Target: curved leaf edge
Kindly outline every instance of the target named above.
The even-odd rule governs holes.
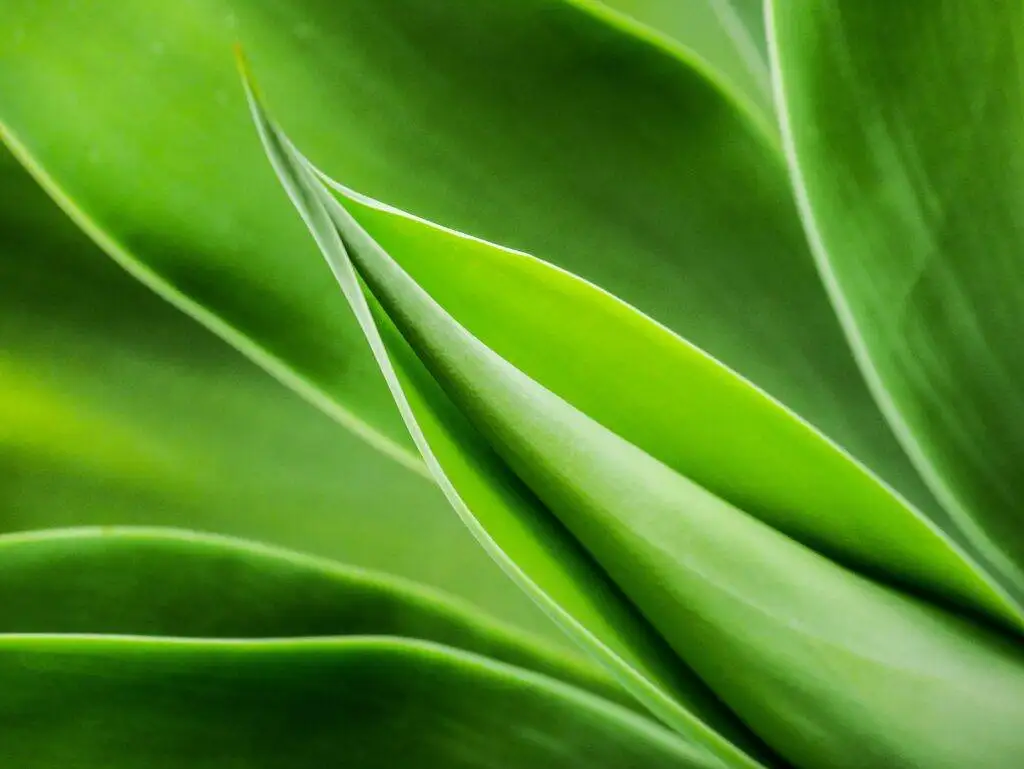
[[[312,211],[288,179],[305,175],[302,184],[319,185],[317,178],[306,162],[268,120],[243,56],[239,53],[239,64],[254,120],[275,171],[319,246],[327,252],[343,254],[343,260],[328,259],[332,271],[343,268],[346,273],[336,275],[364,333],[408,429],[434,479],[460,518],[480,544],[505,573],[517,583],[538,606],[572,638],[604,665],[622,685],[663,722],[688,739],[698,743],[729,766],[747,769],[765,769],[764,765],[739,748],[692,712],[674,700],[551,598],[502,548],[478,521],[444,470],[419,424],[393,364],[366,298],[358,287],[358,279],[336,232],[312,217],[329,217],[319,199]],[[321,240],[326,232],[334,235],[327,244]],[[294,156],[285,160],[283,152]],[[294,164],[291,171],[286,163]]]
[[[756,44],[734,8],[731,0],[708,0],[713,12],[718,18],[722,26],[752,78],[762,91],[762,95],[771,106],[772,95],[770,66],[757,49]]]
[[[429,475],[414,453],[382,433],[282,360],[219,316],[185,294],[135,256],[112,235],[101,227],[64,189],[56,178],[38,162],[27,145],[0,119],[0,140],[57,205],[96,245],[129,274],[170,304],[214,333],[303,399],[384,455],[411,471],[429,479]]]
[[[756,134],[782,159],[777,124],[757,104],[701,54],[665,33],[597,0],[559,0],[564,4],[575,7],[582,12],[631,37],[644,42],[698,74],[738,112],[742,120],[755,128]],[[716,0],[711,0],[712,10],[721,21],[731,42],[740,47],[722,15],[728,12],[721,8]],[[765,97],[770,99],[770,85],[760,74],[751,72],[754,78],[766,92]],[[740,51],[741,58],[748,67],[747,55]]]
[[[344,656],[396,659],[400,657],[447,672],[528,690],[534,694],[559,701],[568,707],[582,709],[609,723],[634,733],[638,738],[652,741],[660,748],[695,766],[712,767],[703,753],[660,725],[623,706],[545,675],[441,644],[421,640],[372,635],[329,638],[267,639],[248,640],[228,639],[191,639],[121,635],[75,634],[0,634],[0,654],[16,654],[25,661],[34,655],[54,657],[78,654],[113,658],[133,655],[174,661],[201,652],[244,657],[247,663],[259,663],[281,657],[314,660],[318,658]]]
[[[248,539],[181,528],[158,526],[83,526],[23,531],[0,535],[0,576],[5,552],[13,548],[40,543],[110,540],[129,542],[170,544],[197,550],[220,551],[249,556],[255,559],[279,562],[306,572],[316,573],[336,583],[366,589],[471,627],[485,636],[519,648],[529,655],[553,666],[561,667],[583,678],[598,678],[600,671],[544,641],[499,620],[466,601],[410,579]]]
[[[29,147],[9,125],[0,120],[0,140],[66,215],[103,251],[131,275],[168,302],[226,341],[284,385],[380,452],[415,473],[430,479],[430,474],[413,451],[384,434],[293,367],[215,313],[191,298],[147,265],[104,228],[64,189],[59,180],[34,156]],[[751,125],[783,167],[777,132],[771,122],[763,118],[755,105],[699,55],[666,35],[594,0],[551,0],[568,6],[625,36],[645,44],[704,79],[740,116],[741,121]]]
[[[968,543],[961,542],[855,456],[797,413],[755,383],[734,370],[708,352],[627,302],[588,280],[529,253],[506,247],[422,218],[360,193],[333,179],[303,158],[308,167],[325,186],[354,203],[415,222],[420,225],[438,230],[457,238],[467,239],[533,262],[585,286],[603,299],[644,320],[695,355],[709,367],[721,372],[758,396],[766,408],[797,424],[804,433],[851,465],[868,482],[877,485],[929,533],[944,544],[952,555],[991,593],[992,601],[986,616],[996,614],[1001,622],[1019,633],[1024,629],[1024,604],[985,567],[985,562],[967,548]]]
[[[879,409],[911,463],[940,504],[985,562],[977,564],[1024,617],[1024,573],[1011,561],[973,518],[954,492],[932,465],[909,425],[904,418],[876,368],[831,264],[828,250],[810,199],[789,113],[784,69],[777,33],[777,0],[765,0],[768,48],[773,76],[773,86],[782,142],[782,148],[799,214],[811,251],[831,304],[839,320],[854,358]]]

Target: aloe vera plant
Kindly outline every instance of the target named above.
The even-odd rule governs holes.
[[[1018,260],[1021,9],[994,3],[895,4],[878,0],[613,0],[347,0],[340,2],[37,3],[13,0],[0,36],[0,131],[10,151],[2,171],[0,408],[3,418],[0,560],[0,754],[15,766],[538,766],[853,769],[859,767],[1018,767],[1024,760],[1024,538],[1019,495],[1024,436],[1016,335],[1024,278]],[[229,56],[234,43],[248,54],[240,82]]]

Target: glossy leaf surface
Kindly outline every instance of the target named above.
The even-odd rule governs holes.
[[[415,442],[449,502],[492,557],[576,640],[605,663],[623,684],[662,719],[733,766],[757,766],[732,741],[755,745],[749,734],[659,636],[657,632],[603,569],[517,474],[444,391],[373,294],[366,294],[341,240],[334,217],[349,217],[318,181],[313,171],[269,121],[250,91],[252,112],[273,166],[328,261],[369,342]],[[364,239],[369,239],[352,219],[348,219]]]
[[[669,734],[633,714],[545,678],[438,646],[391,639],[360,639],[263,642],[216,642],[58,637],[0,636],[0,723],[4,724],[2,755],[10,765],[55,769],[143,769],[246,767],[252,769],[290,769],[339,765],[360,769],[408,766],[454,769],[576,767],[616,769],[627,766],[680,769],[711,769],[712,765]]]
[[[788,152],[798,186],[805,222],[836,306],[881,406],[935,493],[968,535],[988,553],[1018,590],[1024,590],[1024,394],[1020,331],[1024,286],[1022,207],[1024,200],[1024,94],[1020,86],[1024,8],[1021,4],[936,2],[920,7],[874,0],[774,3],[773,21],[780,101],[785,117]]]
[[[852,767],[864,764],[954,767],[978,758],[977,744],[986,744],[983,766],[1001,767],[1024,748],[1018,724],[1024,713],[1024,651],[1017,641],[852,573],[748,516],[605,428],[515,368],[464,329],[382,250],[319,182],[313,171],[268,121],[254,101],[254,114],[272,163],[325,256],[359,320],[418,446],[448,497],[498,559],[585,644],[593,648],[655,713],[735,766],[754,761],[721,741],[723,728],[736,745],[757,750],[695,687],[680,691],[662,677],[643,633],[645,619],[669,648],[771,746],[800,767]],[[436,413],[419,407],[440,389],[449,400],[447,418],[467,436],[461,443],[433,427]],[[555,538],[535,541],[505,536],[511,521],[523,528],[547,514]],[[534,495],[532,506],[501,505],[510,476]],[[577,572],[547,558],[554,549],[579,556]],[[465,463],[449,462],[452,445],[477,463],[475,476],[464,472]],[[606,595],[602,605],[571,604],[579,596]],[[601,589],[606,574],[620,594]],[[480,496],[481,479],[493,496]],[[615,597],[624,605],[615,617]]]
[[[860,569],[988,614],[1018,629],[1024,628],[1024,612],[981,567],[905,500],[799,418],[699,350],[602,290],[539,260],[416,219],[321,177],[374,240],[462,326],[517,368],[622,437],[713,492],[805,544]]]
[[[591,12],[590,5],[550,0],[357,0],[345,3],[202,0],[157,5],[141,0],[94,4],[12,0],[0,39],[0,120],[13,143],[69,209],[122,263],[370,441],[401,456],[410,445],[354,323],[332,300],[335,290],[266,168],[247,120],[230,59],[230,44],[240,40],[261,70],[298,143],[325,171],[355,188],[444,225],[543,256],[612,291],[768,390],[923,505],[929,501],[876,409],[849,356],[803,240],[784,169],[769,130],[758,126],[676,52]]]

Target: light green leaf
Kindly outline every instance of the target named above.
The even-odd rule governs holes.
[[[4,724],[3,756],[8,765],[38,769],[157,769],[245,767],[249,769],[343,766],[353,769],[391,769],[398,766],[446,769],[534,769],[650,767],[654,769],[713,769],[713,765],[672,735],[628,711],[541,676],[436,645],[393,639],[367,638],[279,641],[178,641],[117,638],[4,636],[0,638],[0,723]]]
[[[790,159],[807,228],[832,297],[875,395],[917,467],[955,520],[1018,589],[1024,590],[1024,396],[1020,330],[1024,300],[1024,229],[1020,213],[1024,208],[1024,98],[1019,79],[1024,63],[1024,7],[1020,4],[937,2],[920,6],[871,0],[800,1],[776,4],[773,15],[774,49]]]
[[[877,576],[980,611],[1019,629],[1024,627],[1024,610],[1000,589],[997,583],[917,510],[806,423],[711,358],[621,301],[564,271],[533,258],[418,220],[322,177],[375,242],[463,327],[524,373],[649,454],[723,498],[814,549]]]
[[[620,682],[658,716],[692,740],[708,748],[731,767],[760,767],[733,742],[756,751],[758,744],[685,664],[681,663],[656,630],[580,543],[573,537],[475,429],[424,368],[417,355],[372,296],[364,295],[327,206],[345,213],[316,180],[314,173],[266,118],[250,90],[252,112],[274,168],[330,264],[362,328],[416,444],[452,506],[488,552],[578,642],[609,666]]]
[[[92,524],[137,524],[188,527],[259,539],[428,582],[466,598],[493,613],[561,641],[562,635],[493,565],[450,512],[443,496],[427,478],[381,455],[276,382],[220,340],[123,273],[64,216],[8,154],[0,153],[0,408],[0,532]]]
[[[620,688],[588,666],[539,644],[447,597],[412,582],[242,540],[172,529],[108,527],[55,530],[0,536],[0,633],[110,634],[216,638],[273,638],[330,636],[395,636],[440,643],[545,674],[590,690],[607,699],[628,701]]]
[[[697,54],[728,82],[736,87],[763,113],[763,117],[773,123],[770,73],[768,64],[763,16],[762,0],[599,0],[602,4],[617,10],[674,39]]]
[[[542,256],[615,293],[744,375],[807,419],[931,512],[930,501],[867,392],[846,347],[804,242],[782,161],[773,139],[674,48],[635,33],[590,6],[554,0],[352,0],[342,3],[209,0],[154,4],[145,0],[82,4],[68,0],[8,0],[0,36],[0,124],[13,145],[78,221],[130,270],[372,442],[408,458],[409,441],[355,323],[333,300],[335,288],[261,158],[230,61],[229,45],[241,40],[263,72],[300,145],[325,171],[369,195],[448,226]]]
[[[592,649],[653,712],[733,766],[755,765],[754,745],[693,685],[673,689],[674,680],[662,678],[664,657],[643,633],[652,631],[768,744],[797,766],[820,769],[873,766],[914,767],[1004,767],[1024,750],[1024,649],[1015,639],[848,571],[735,508],[593,420],[521,372],[462,327],[384,252],[323,186],[253,101],[254,115],[272,163],[335,274],[368,339],[417,444],[451,502],[494,555],[573,634]],[[516,499],[500,496],[513,480],[523,484]],[[548,539],[528,538],[543,523]],[[987,746],[979,764],[978,744]]]

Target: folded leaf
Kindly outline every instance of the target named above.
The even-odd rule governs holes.
[[[0,723],[4,724],[3,757],[10,765],[47,769],[156,769],[244,767],[254,769],[341,766],[357,769],[383,769],[400,766],[476,769],[490,767],[618,769],[629,766],[674,769],[713,769],[714,765],[673,736],[628,711],[540,676],[436,645],[389,639],[357,639],[263,642],[187,641],[58,637],[0,636]]]
[[[468,599],[492,613],[562,642],[562,634],[496,569],[452,515],[442,495],[426,477],[377,453],[294,395],[188,317],[175,310],[110,262],[66,217],[7,153],[0,152],[0,413],[0,532],[63,526],[126,524],[165,525],[210,530],[267,541],[424,581]],[[445,552],[444,558],[425,557],[430,552]]]
[[[533,258],[416,219],[321,177],[374,240],[429,294],[467,330],[524,373],[622,437],[713,492],[801,542],[860,569],[984,613],[1018,629],[1024,628],[1024,610],[978,565],[918,510],[797,416],[699,350],[629,306],[571,274]]]
[[[775,4],[773,19],[778,85],[790,159],[806,225],[835,304],[881,407],[931,488],[962,528],[1024,596],[1024,363],[1020,341],[1024,279],[1021,204],[1024,199],[1024,97],[1018,76],[1024,63],[1021,42],[1024,8],[1018,3],[934,3],[921,7],[876,0],[799,1]]]
[[[355,324],[332,300],[335,288],[276,187],[248,123],[229,56],[230,44],[241,41],[262,70],[301,146],[327,172],[360,190],[436,222],[548,258],[622,297],[762,387],[849,450],[919,504],[932,504],[863,385],[808,254],[776,141],[675,48],[633,33],[588,3],[550,0],[349,0],[345,3],[202,0],[182,4],[129,0],[99,6],[66,0],[8,0],[0,36],[0,123],[7,138],[69,210],[123,265],[379,447],[411,446]]]
[[[313,172],[267,119],[250,90],[252,110],[270,159],[334,272],[374,352],[412,436],[449,502],[488,552],[576,640],[608,666],[622,684],[663,720],[734,767],[761,766],[736,745],[757,751],[758,744],[671,649],[623,592],[476,430],[425,369],[416,354],[371,295],[364,295],[327,207],[345,213],[317,181]]]
[[[253,99],[254,115],[272,163],[332,268],[369,341],[416,442],[446,494],[494,554],[581,642],[591,646],[652,711],[732,765],[752,764],[756,748],[694,685],[682,691],[660,676],[661,651],[642,635],[650,630],[753,730],[787,760],[807,769],[871,766],[1004,767],[1024,751],[1024,647],[1011,637],[850,572],[732,506],[605,427],[529,377],[464,329],[407,274],[321,185],[311,169],[267,119]],[[448,398],[447,435],[433,423],[442,407],[422,408],[442,392]],[[512,478],[519,481],[528,504],[500,504]],[[576,561],[549,558],[552,553],[578,555]],[[531,528],[540,535],[530,542],[521,530]],[[466,461],[476,461],[477,474],[466,473]],[[481,481],[490,485],[490,499],[480,493]],[[507,535],[519,517],[520,536]],[[463,454],[452,462],[453,445]]]
[[[393,636],[435,642],[542,673],[592,691],[609,700],[626,700],[620,688],[586,665],[547,648],[442,595],[411,582],[249,542],[179,530],[109,527],[42,531],[0,537],[0,603],[6,608],[0,620],[0,633],[110,634],[218,638],[273,638],[327,636]]]

